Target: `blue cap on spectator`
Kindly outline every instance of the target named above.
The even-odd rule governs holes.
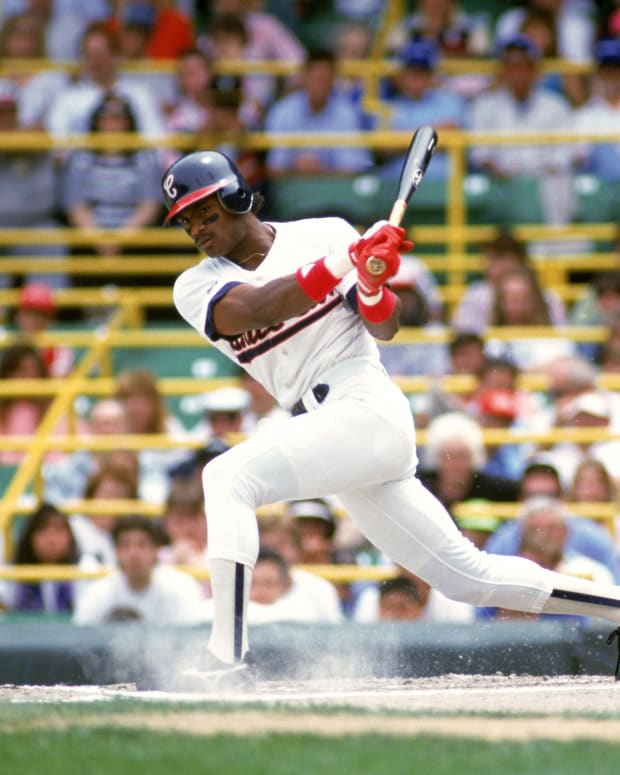
[[[398,54],[398,58],[403,67],[411,67],[432,70],[437,62],[438,54],[437,48],[433,42],[422,40],[410,42],[403,47]]]
[[[540,48],[532,39],[525,35],[521,34],[517,34],[506,38],[499,43],[499,54],[504,59],[510,51],[517,50],[524,52],[533,60],[537,60],[541,58],[542,52]]]
[[[620,66],[620,40],[615,38],[611,39],[604,39],[599,41],[596,46],[595,53],[596,59],[599,66],[611,65]]]
[[[142,27],[150,30],[154,26],[156,18],[156,11],[150,3],[140,2],[134,2],[127,5],[122,13],[122,23],[125,25]]]

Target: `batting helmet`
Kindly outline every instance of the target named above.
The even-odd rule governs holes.
[[[253,203],[253,192],[231,159],[221,153],[213,151],[200,151],[192,153],[173,163],[165,172],[162,180],[163,198],[168,211],[165,221],[167,223],[187,207],[215,193],[222,207],[230,213],[243,214],[250,211]]]

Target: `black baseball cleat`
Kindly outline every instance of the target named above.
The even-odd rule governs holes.
[[[179,673],[174,681],[174,690],[192,692],[224,692],[249,691],[255,687],[256,679],[253,662],[248,652],[242,660],[234,663],[227,663],[214,656],[211,652],[207,651],[198,667],[185,670]]]
[[[615,680],[620,682],[620,626],[610,633],[607,639],[607,645],[612,645],[615,639],[617,641],[617,658],[615,670]]]

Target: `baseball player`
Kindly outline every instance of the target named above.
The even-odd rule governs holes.
[[[214,616],[202,676],[207,679],[241,677],[249,662],[246,612],[252,570],[260,546],[255,509],[271,502],[337,495],[350,517],[378,549],[452,599],[474,604],[538,613],[571,613],[603,617],[620,626],[620,589],[557,574],[522,558],[490,555],[477,549],[462,535],[442,505],[416,478],[415,432],[409,402],[383,369],[375,339],[391,339],[399,327],[399,304],[388,283],[399,267],[399,253],[411,249],[402,229],[379,221],[363,237],[342,218],[329,217],[274,223],[262,221],[255,215],[264,199],[250,188],[233,163],[219,152],[199,151],[183,157],[167,168],[162,184],[168,222],[178,222],[206,257],[176,278],[173,301],[182,317],[203,337],[256,378],[293,416],[256,434],[206,464],[203,473]],[[372,275],[366,263],[370,257],[383,259],[385,269]]]

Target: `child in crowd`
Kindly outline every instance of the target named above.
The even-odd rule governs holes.
[[[13,559],[13,565],[76,565],[82,570],[95,570],[100,566],[95,558],[80,552],[74,533],[67,516],[49,504],[42,503],[27,521],[17,543]],[[0,600],[5,607],[11,610],[33,613],[60,614],[69,614],[73,611],[78,587],[86,585],[88,581],[54,580],[43,580],[28,582],[0,582]]]

